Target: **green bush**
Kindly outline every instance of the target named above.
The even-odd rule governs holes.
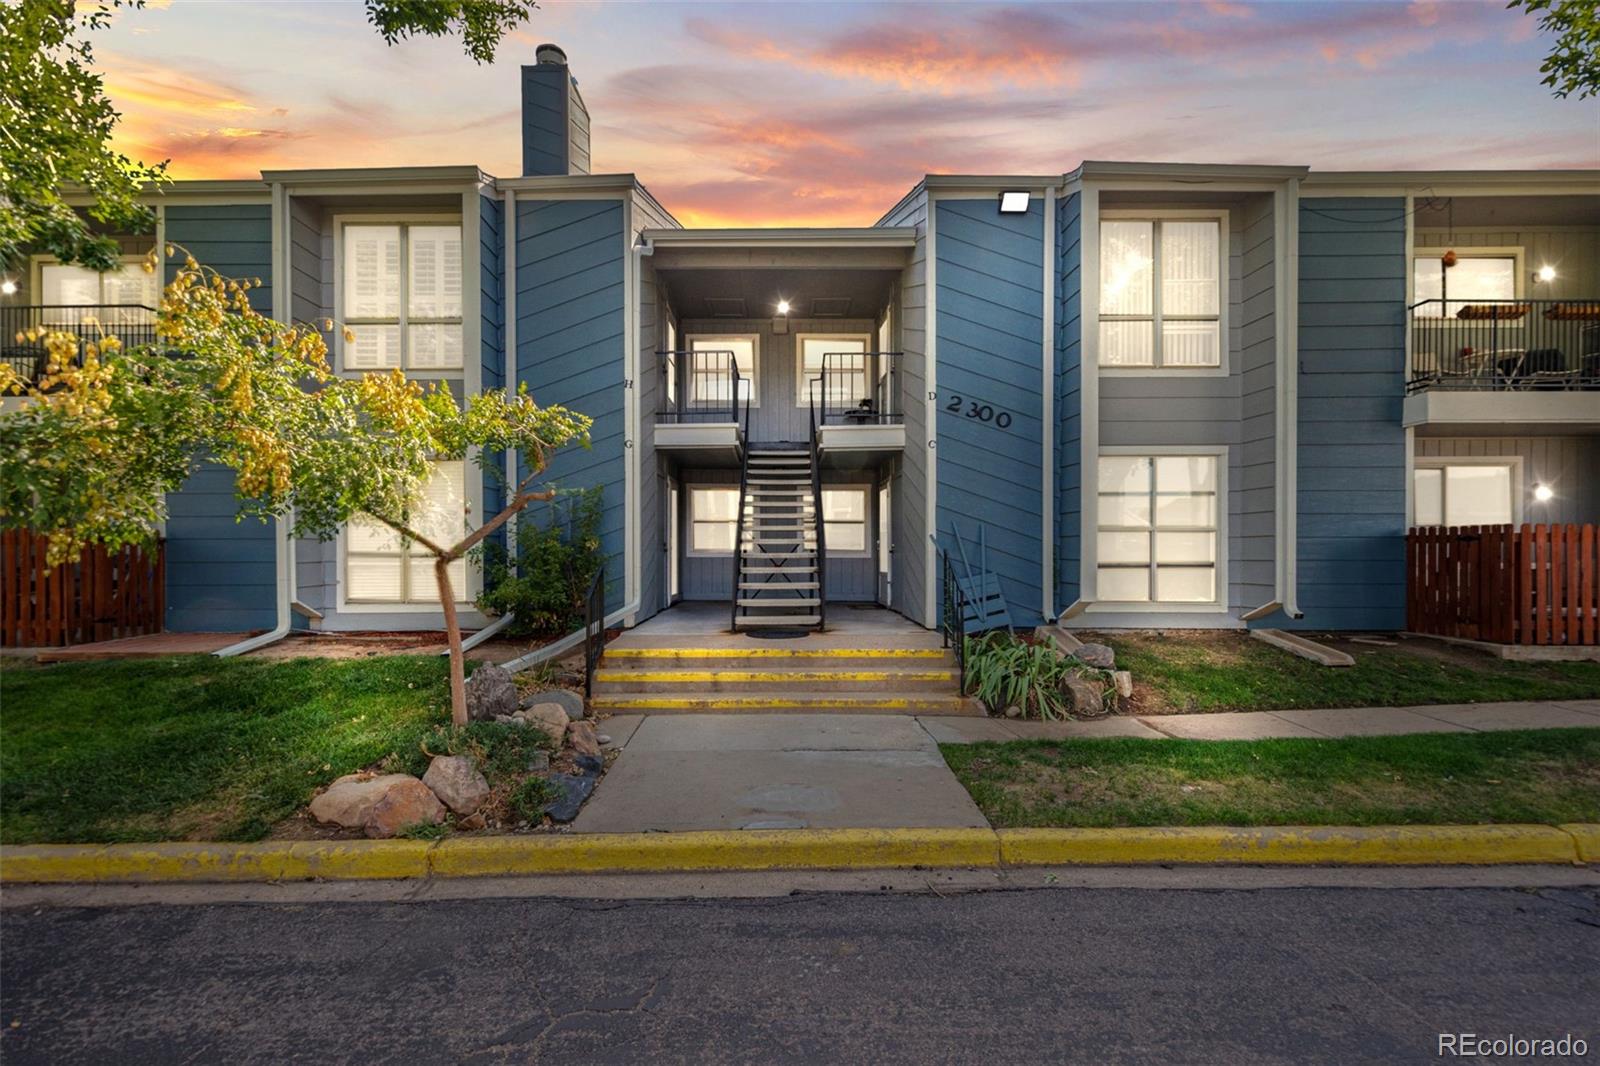
[[[1009,632],[997,630],[977,637],[966,638],[965,653],[967,675],[974,694],[994,713],[1000,713],[1010,706],[1020,706],[1024,717],[1051,720],[1068,717],[1071,706],[1065,683],[1073,677],[1092,677],[1099,681],[1101,673],[1064,657],[1049,643],[1031,644]]]
[[[512,553],[494,543],[485,548],[486,591],[476,601],[480,609],[491,614],[515,613],[508,631],[515,635],[549,636],[566,634],[582,624],[585,598],[591,580],[601,565],[600,530],[602,515],[602,489],[596,488],[564,491],[536,511],[532,507],[520,517]]]

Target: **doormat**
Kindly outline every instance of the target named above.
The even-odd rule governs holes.
[[[764,628],[743,631],[746,635],[759,639],[798,639],[807,636],[812,630],[799,628]]]

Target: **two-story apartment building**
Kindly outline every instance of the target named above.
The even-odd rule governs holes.
[[[475,166],[269,171],[256,180],[175,183],[156,196],[158,232],[125,237],[130,259],[174,241],[223,272],[267,280],[252,296],[275,318],[346,322],[356,337],[332,353],[343,374],[394,367],[466,392],[526,384],[538,402],[566,404],[595,418],[592,450],[561,453],[548,474],[561,486],[602,486],[609,611],[629,625],[686,599],[726,602],[743,624],[814,624],[824,604],[878,603],[931,627],[940,613],[943,549],[982,544],[1014,621],[1088,627],[1402,629],[1405,621],[1405,532],[1409,526],[1600,520],[1600,172],[1316,172],[1305,167],[1090,162],[1058,175],[927,175],[873,226],[835,229],[684,229],[632,174],[590,174],[589,117],[561,50],[546,46],[522,75],[523,174],[496,178]],[[207,466],[168,502],[167,627],[177,630],[438,628],[440,611],[424,566],[395,539],[360,525],[323,544],[256,522],[236,523],[230,476]],[[36,258],[4,299],[8,337],[18,321],[67,321],[74,305],[154,305],[157,295],[137,270],[102,277]],[[498,480],[471,464],[441,464],[429,495],[430,523],[454,529],[493,509]],[[456,584],[469,605],[482,578],[464,564]]]

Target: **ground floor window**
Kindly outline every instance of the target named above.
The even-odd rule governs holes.
[[[1513,524],[1516,520],[1517,466],[1512,463],[1425,463],[1419,462],[1413,474],[1414,524],[1418,526],[1457,526]]]
[[[821,493],[826,550],[830,556],[847,554],[866,555],[870,553],[868,537],[869,520],[868,491],[867,487],[849,487],[845,488],[824,488]]]
[[[1218,602],[1219,520],[1218,457],[1214,455],[1108,455],[1098,458],[1099,516],[1097,534],[1098,566],[1098,599],[1105,602],[1202,604]]]
[[[409,604],[439,602],[432,555],[417,545],[405,543],[395,531],[380,523],[360,519],[352,521],[346,530],[345,597],[348,602]],[[437,543],[453,543],[463,537],[466,509],[464,461],[436,462],[417,513],[412,517],[413,529]],[[466,560],[457,560],[449,567],[452,586],[458,601],[468,601]]]
[[[693,555],[724,555],[732,553],[737,533],[737,514],[739,502],[739,489],[726,487],[690,487],[688,491],[689,515],[688,554]]]

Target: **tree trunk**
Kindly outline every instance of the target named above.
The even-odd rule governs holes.
[[[449,670],[452,723],[457,726],[464,726],[469,722],[465,694],[464,655],[460,630],[448,568],[451,561],[448,556],[436,555],[434,561],[435,574],[446,627],[449,650]]]

